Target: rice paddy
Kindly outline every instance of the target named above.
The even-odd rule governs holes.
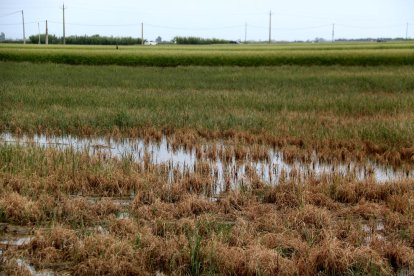
[[[346,43],[313,45],[308,43],[304,44],[268,45],[250,45],[184,46],[173,45],[159,46],[154,49],[150,47],[136,47],[130,46],[124,47],[120,50],[110,46],[87,47],[83,46],[52,46],[32,45],[24,47],[1,45],[0,50],[0,61],[25,61],[42,63],[48,62],[78,65],[108,65],[172,67],[179,66],[245,66],[249,67],[264,66],[297,65],[303,66],[322,65],[364,66],[389,65],[414,65],[414,47],[412,42],[384,43]]]
[[[185,47],[172,45],[157,48],[121,47],[118,52],[110,47],[51,47],[0,45],[0,228],[0,270],[7,274],[120,275],[387,275],[411,275],[414,270],[414,142],[414,98],[413,43],[407,42],[386,44],[252,45]]]

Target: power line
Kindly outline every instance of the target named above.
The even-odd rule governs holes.
[[[179,27],[165,26],[149,24],[146,24],[146,26],[149,26],[155,28],[165,29],[180,30],[196,31],[205,30],[214,30],[231,29],[241,28],[245,25],[224,26],[220,27],[209,27],[191,28]]]
[[[0,17],[6,17],[12,15],[17,14],[21,12],[21,10],[17,11],[11,13],[0,15]]]
[[[395,28],[401,28],[401,26],[402,24],[389,25],[385,26],[356,26],[344,24],[336,24],[344,28],[361,29],[378,29]]]
[[[12,26],[19,25],[23,24],[20,22],[18,23],[10,23],[6,24],[8,23],[4,24],[0,24],[0,26]],[[26,24],[30,24],[28,23],[30,22],[26,23]]]
[[[249,23],[249,28],[262,29],[268,29],[268,27],[262,26],[250,25]]]
[[[285,28],[281,27],[277,28],[273,28],[272,23],[272,15],[281,13],[275,13],[270,10],[269,13],[259,13],[262,14],[268,14],[269,18],[269,24],[267,27],[263,26],[247,25],[247,21],[244,25],[242,25],[207,27],[181,27],[168,25],[146,24],[146,27],[170,30],[204,31],[208,31],[232,29],[237,29],[240,31],[244,28],[245,43],[247,40],[247,27],[259,29],[268,29],[269,39],[270,44],[272,41],[272,31],[282,32],[285,31],[301,31],[315,29],[320,29],[332,26],[332,41],[335,42],[335,27],[364,30],[365,29],[377,29],[398,28],[402,31],[403,25],[405,28],[405,38],[408,39],[409,31],[409,25],[414,23],[397,24],[385,26],[373,25],[369,26],[365,25],[356,26],[358,25],[338,24],[327,24],[323,25],[289,28]],[[132,27],[139,28],[139,23],[113,24],[102,24],[74,23],[67,23],[65,17],[65,12],[68,7],[63,4],[61,8],[63,11],[62,21],[49,21],[49,23],[62,25],[63,29],[63,41],[65,44],[66,30],[66,25],[74,26],[87,27],[118,28],[125,27]],[[12,23],[0,24],[0,26],[13,26],[22,25],[23,31],[23,41],[27,40],[25,32],[26,25],[37,24],[45,21],[24,22],[24,12],[21,10],[6,14],[0,15],[2,17],[10,16],[18,13],[22,13],[22,22],[16,23]],[[141,28],[143,28],[142,24]],[[141,30],[142,34],[143,30]]]
[[[71,5],[71,8],[73,8],[77,10],[88,11],[92,11],[96,12],[97,11],[114,13],[113,12],[121,13],[125,13],[143,15],[148,15],[153,16],[163,14],[168,15],[172,14],[170,10],[160,10],[143,12],[134,10],[137,8],[132,8],[128,10],[122,9],[111,9],[97,8],[93,7],[93,8],[75,5]],[[207,13],[181,13],[181,12],[175,15],[185,16],[187,15],[196,16],[220,16],[245,15],[259,15],[268,14],[265,12],[229,12]]]
[[[22,22],[18,22],[20,23],[12,23],[0,24],[0,26],[13,26],[22,25]],[[25,22],[25,25],[33,24],[37,24],[38,21],[33,21],[29,22]],[[19,13],[21,13],[20,11]],[[40,20],[39,22],[41,22]]]
[[[135,26],[138,24],[120,24],[116,25],[102,24],[94,24],[76,23],[66,23],[65,21],[65,25],[77,26],[92,27],[128,27]],[[49,23],[59,24],[59,25],[64,23],[61,21],[49,21]]]
[[[290,28],[273,28],[274,30],[285,31],[300,31],[304,30],[319,29],[329,27],[333,25],[329,24],[326,24],[324,25],[313,26],[307,27]]]

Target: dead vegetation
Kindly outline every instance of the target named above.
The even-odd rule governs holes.
[[[224,183],[217,182],[214,164],[204,161],[203,156],[220,157],[224,160],[265,159],[269,157],[262,143],[251,149],[241,145],[246,141],[251,142],[252,138],[245,134],[228,132],[227,137],[236,141],[231,147],[197,146],[198,137],[188,133],[171,143],[172,147],[186,147],[194,151],[199,160],[194,167],[181,170],[166,164],[152,164],[150,158],[137,162],[103,156],[90,156],[86,153],[62,152],[51,149],[38,149],[31,152],[23,148],[14,148],[19,158],[9,159],[10,148],[1,148],[0,179],[0,219],[4,226],[0,228],[0,234],[9,240],[18,239],[20,235],[12,226],[20,226],[36,230],[29,243],[17,244],[1,242],[0,269],[10,274],[25,274],[28,267],[17,260],[23,260],[37,269],[49,269],[56,272],[66,271],[73,274],[151,275],[155,273],[205,275],[218,274],[253,275],[326,275],[345,274],[358,275],[373,274],[390,275],[403,271],[414,272],[414,229],[412,225],[414,202],[414,180],[408,179],[379,184],[372,176],[359,180],[353,172],[343,174],[333,171],[319,175],[302,173],[299,169],[288,172],[278,171],[276,185],[264,181],[261,173],[250,164],[243,167],[245,172],[242,181],[232,181],[240,168],[237,164],[223,172]],[[303,141],[289,141],[289,146],[282,154],[293,162],[305,151]],[[347,162],[357,149],[347,143],[337,154],[339,160]],[[149,135],[162,138],[162,133],[152,131]],[[208,137],[208,132],[198,135]]]

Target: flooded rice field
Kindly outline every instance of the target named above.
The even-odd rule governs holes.
[[[174,144],[169,138],[164,136],[161,140],[157,141],[136,138],[132,139],[125,138],[121,139],[103,138],[80,138],[71,136],[59,137],[55,136],[49,137],[44,135],[24,136],[14,136],[9,133],[2,133],[0,137],[0,143],[7,144],[17,144],[23,146],[34,146],[44,148],[52,148],[62,150],[74,150],[80,152],[86,152],[90,155],[107,159],[111,158],[126,159],[142,165],[144,167],[150,164],[167,169],[169,173],[169,182],[174,182],[175,172],[189,175],[200,169],[208,171],[216,187],[224,187],[229,184],[234,188],[251,179],[253,175],[268,184],[277,184],[282,179],[288,179],[293,177],[299,180],[312,177],[317,179],[324,175],[348,176],[358,180],[371,179],[379,183],[408,179],[414,177],[414,171],[380,164],[370,161],[363,163],[350,160],[346,162],[326,162],[319,160],[315,151],[305,160],[300,160],[289,157],[285,157],[283,151],[262,145],[257,145],[250,147],[226,144],[220,141],[187,147]]]
[[[256,275],[260,266],[264,275],[294,274],[299,275],[322,275],[345,274],[351,271],[356,275],[375,273],[386,275],[410,275],[414,266],[414,228],[412,224],[412,211],[414,207],[414,172],[405,168],[382,165],[369,160],[364,162],[347,158],[332,163],[318,157],[318,152],[311,152],[306,156],[262,144],[247,145],[225,140],[182,143],[166,135],[156,140],[144,139],[80,138],[71,136],[49,137],[44,135],[20,136],[3,133],[0,137],[0,145],[5,145],[1,156],[0,209],[0,270],[31,275],[87,275],[91,274],[136,275],[145,270],[150,275],[191,274],[195,275],[214,274]],[[237,260],[237,264],[225,261]]]

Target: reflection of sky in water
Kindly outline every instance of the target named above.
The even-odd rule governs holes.
[[[131,157],[138,162],[142,162],[145,156],[149,156],[151,164],[168,164],[170,168],[192,172],[196,164],[200,161],[208,163],[212,169],[211,175],[215,177],[215,183],[221,186],[225,181],[226,176],[230,175],[230,183],[235,186],[246,180],[246,169],[247,165],[255,169],[258,176],[265,182],[276,184],[283,173],[287,179],[294,177],[300,180],[311,176],[316,178],[333,173],[344,176],[352,174],[360,180],[370,177],[379,182],[398,180],[413,177],[413,171],[408,173],[401,171],[396,171],[391,167],[379,166],[371,162],[362,166],[355,163],[345,164],[327,164],[318,161],[315,154],[310,164],[297,162],[290,164],[284,162],[281,153],[272,149],[269,150],[269,161],[262,161],[256,162],[249,160],[242,162],[233,160],[229,162],[208,159],[203,156],[202,160],[197,160],[195,151],[186,151],[180,148],[174,152],[165,137],[159,142],[146,142],[142,139],[124,139],[118,140],[102,138],[79,138],[71,136],[61,137],[47,137],[43,135],[36,135],[32,137],[25,136],[18,138],[8,133],[0,134],[0,140],[4,143],[17,143],[22,145],[31,144],[44,148],[51,147],[59,149],[73,149],[79,151],[87,151],[91,154],[105,154],[109,157],[118,158]],[[219,143],[215,147],[219,149],[224,146]],[[171,174],[169,181],[173,181]]]
[[[29,244],[34,238],[33,236],[28,236],[26,237],[21,237],[14,239],[1,240],[0,243],[0,245],[13,246],[20,246]]]

